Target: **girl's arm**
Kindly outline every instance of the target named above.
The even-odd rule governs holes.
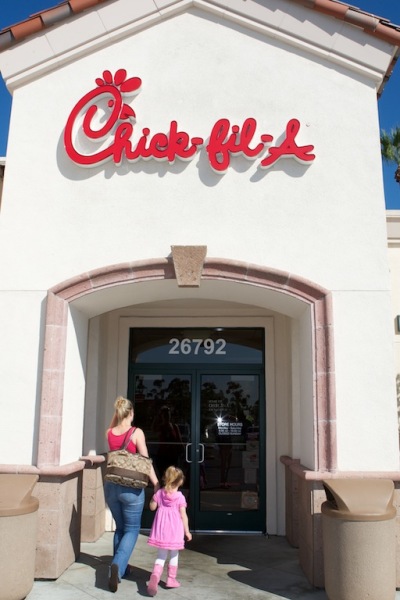
[[[189,526],[187,514],[186,509],[183,505],[181,508],[180,506],[180,513],[183,523],[185,536],[188,541],[192,541],[192,535],[189,530]]]
[[[131,438],[134,444],[136,445],[138,452],[144,456],[148,457],[149,455],[146,442],[145,437],[143,430],[136,428]],[[152,464],[149,477],[151,482],[154,488],[156,492],[160,487],[159,481]],[[150,510],[155,510],[154,508]]]

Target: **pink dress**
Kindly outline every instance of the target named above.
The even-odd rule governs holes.
[[[184,527],[180,512],[180,507],[186,507],[187,503],[184,495],[179,491],[167,493],[163,487],[154,494],[154,499],[158,505],[148,540],[148,544],[161,548],[171,550],[180,550],[184,548]]]

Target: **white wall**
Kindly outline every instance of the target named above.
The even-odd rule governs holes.
[[[394,338],[395,370],[397,401],[397,411],[400,416],[400,331],[398,323],[398,316],[400,316],[400,224],[400,211],[387,211],[387,220],[389,245],[388,252],[390,269],[391,283],[392,319]]]
[[[0,332],[0,405],[1,417],[0,421],[1,443],[1,462],[7,464],[31,464],[34,459],[35,438],[38,432],[43,346],[42,345],[41,331],[46,295],[38,291],[11,291],[5,290],[0,293],[0,313],[1,319]]]
[[[20,252],[12,254],[7,264],[0,266],[3,287],[47,287],[74,274],[108,264],[155,256],[165,256],[172,244],[207,244],[209,254],[264,264],[266,255],[270,266],[299,274],[332,289],[387,287],[387,273],[382,267],[385,234],[376,101],[373,85],[305,55],[290,52],[278,42],[268,41],[190,14],[181,15],[62,68],[15,91],[12,117],[3,213],[4,232],[0,244],[8,248],[17,226],[20,233]],[[248,115],[257,118],[260,131],[282,136],[289,118],[296,117],[303,123],[297,142],[315,144],[316,161],[309,169],[288,158],[259,175],[255,162],[237,160],[225,176],[214,175],[202,156],[188,164],[180,163],[173,167],[152,162],[95,169],[75,168],[62,150],[62,132],[70,111],[106,67],[113,71],[124,65],[131,76],[138,75],[143,79],[143,91],[132,101],[138,117],[138,128],[148,125],[154,132],[167,130],[171,120],[176,119],[181,128],[193,134],[207,136],[216,120],[224,115],[241,124]],[[27,248],[34,270],[20,268]],[[21,153],[21,139],[26,150]]]
[[[347,470],[362,470],[367,463],[370,470],[377,470],[398,469],[398,446],[396,413],[393,344],[393,327],[390,317],[390,295],[376,291],[375,296],[382,296],[381,302],[377,302],[370,293],[335,293],[334,311],[336,350],[335,365],[338,375],[336,379],[338,435],[338,463],[342,469],[344,464]],[[381,341],[384,336],[390,343],[385,344]]]
[[[245,30],[241,24],[225,26],[221,18],[191,10],[72,61],[64,63],[36,78],[32,70],[29,82],[15,89],[1,215],[0,258],[0,300],[7,322],[0,350],[12,349],[7,359],[9,374],[0,380],[0,397],[7,399],[5,423],[9,424],[13,406],[22,398],[28,412],[24,415],[24,433],[32,432],[40,340],[38,317],[44,290],[70,277],[106,265],[167,255],[172,244],[207,244],[208,255],[251,262],[294,273],[333,291],[337,393],[339,469],[398,469],[397,435],[394,430],[395,392],[393,384],[392,341],[384,207],[376,98],[376,76],[345,61],[328,62],[330,56],[284,45],[282,39],[268,37],[268,32]],[[284,158],[267,172],[258,172],[255,163],[236,158],[226,176],[218,176],[210,170],[203,152],[193,161],[172,166],[152,162],[84,169],[74,166],[64,154],[62,136],[66,120],[75,103],[95,85],[94,81],[107,68],[113,72],[122,67],[143,80],[142,92],[131,102],[136,111],[139,131],[146,125],[154,132],[166,131],[174,118],[183,130],[206,137],[217,119],[227,117],[239,125],[249,116],[257,119],[259,133],[270,133],[280,141],[288,120],[296,116],[302,124],[297,143],[315,145],[316,160],[309,168]],[[301,440],[297,442],[305,464],[313,464],[311,356],[302,351],[310,334],[307,316],[300,320],[300,368],[309,370],[301,382]],[[79,398],[79,411],[83,411],[83,365],[77,348],[69,347],[66,389],[69,397]],[[20,313],[9,299],[10,292],[21,303],[26,334],[15,332]],[[63,434],[72,430],[72,413],[66,408]],[[63,457],[67,460],[73,454],[63,440]],[[356,458],[352,450],[354,440],[361,450]],[[21,451],[21,459],[29,461],[29,451]],[[353,44],[361,51],[363,37]],[[381,55],[389,51],[382,42]],[[21,378],[21,364],[28,370]]]

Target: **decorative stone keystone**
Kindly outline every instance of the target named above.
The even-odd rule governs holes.
[[[207,246],[171,246],[173,262],[177,281],[179,287],[199,287],[200,285],[202,271],[207,251]]]

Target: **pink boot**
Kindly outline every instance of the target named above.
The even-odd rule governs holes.
[[[168,575],[166,585],[167,588],[176,588],[180,587],[180,583],[176,579],[177,571],[177,567],[175,566],[168,566]]]
[[[149,596],[154,597],[157,593],[158,584],[160,580],[162,574],[163,568],[164,567],[158,564],[155,564],[147,586],[147,591],[149,595]]]

